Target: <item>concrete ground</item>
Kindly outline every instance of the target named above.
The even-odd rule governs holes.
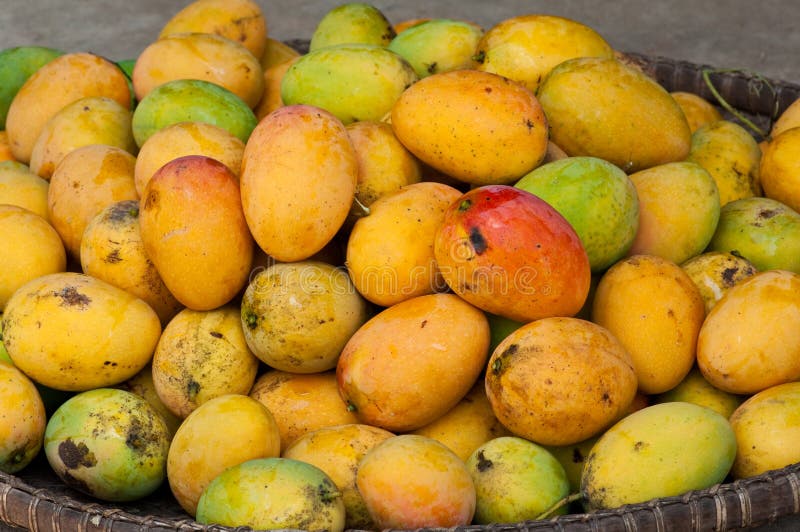
[[[710,2],[694,0],[618,0],[614,2],[591,0],[532,1],[528,0],[450,0],[434,1],[412,0],[375,0],[371,3],[381,9],[391,22],[420,17],[444,17],[471,20],[486,28],[508,17],[529,13],[553,14],[568,17],[594,27],[615,49],[669,57],[722,68],[745,69],[770,78],[800,83],[800,30],[796,27],[800,19],[800,0],[721,0]],[[190,0],[0,0],[0,49],[22,45],[44,45],[67,51],[91,51],[115,60],[135,58],[158,34],[163,24]],[[309,38],[321,17],[338,3],[315,0],[258,0],[267,18],[270,35],[278,39]],[[785,531],[800,530],[800,517],[793,516],[757,530]],[[0,523],[0,531],[10,529]]]

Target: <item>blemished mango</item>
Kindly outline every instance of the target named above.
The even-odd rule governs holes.
[[[411,65],[420,79],[432,74],[471,67],[476,48],[484,32],[473,24],[463,21],[447,19],[433,19],[419,24],[395,36],[388,45],[388,49],[397,53],[406,59]]]
[[[325,13],[318,23],[311,36],[308,50],[313,51],[325,47],[343,44],[366,44],[386,47],[395,35],[395,30],[381,10],[372,4],[360,2],[347,2],[339,5]]]
[[[157,314],[142,300],[119,288],[84,274],[69,272],[61,272],[35,278],[18,289],[7,303],[3,316],[3,342],[15,365],[36,382],[58,390],[79,391],[118,384],[138,373],[150,360],[161,332],[161,326]]]
[[[691,490],[705,489],[723,481],[730,471],[737,451],[737,442],[731,425],[726,418],[711,409],[685,402],[670,402],[650,406],[629,415],[604,433],[594,445],[587,459],[581,482],[581,492],[590,507],[595,509],[620,507],[625,504],[643,502],[651,499],[679,495]]]
[[[558,64],[542,82],[537,94],[550,126],[551,139],[570,156],[585,155],[604,159],[630,173],[661,164],[683,160],[689,154],[692,138],[685,116],[677,103],[663,87],[642,72],[614,58],[583,57],[568,60]]]
[[[328,111],[309,105],[286,105],[260,121],[245,148],[240,177],[241,199],[248,226],[259,247],[278,261],[291,262],[309,258],[331,241],[344,222],[352,206],[357,180],[357,162],[355,153],[343,123]]]
[[[714,251],[707,251],[685,262],[681,266],[696,285],[704,301],[707,315],[730,288],[739,282],[757,273],[756,268],[746,259],[728,252]]]

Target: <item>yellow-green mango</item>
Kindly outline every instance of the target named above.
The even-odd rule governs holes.
[[[483,32],[473,24],[464,21],[447,19],[433,19],[414,26],[398,34],[388,45],[388,49],[397,53],[407,60],[413,67],[418,77],[422,78],[435,73],[471,67],[474,53]]]
[[[59,50],[41,46],[19,46],[0,50],[0,79],[4,80],[0,88],[0,130],[4,130],[7,115],[11,102],[18,91],[29,77],[41,67],[64,53]]]
[[[349,2],[336,6],[325,14],[317,25],[311,37],[309,49],[311,51],[330,46],[342,44],[367,44],[381,46],[387,46],[395,35],[395,30],[384,14],[375,6],[367,3]]]
[[[712,409],[728,419],[747,396],[729,393],[713,386],[705,377],[696,365],[679,384],[667,392],[653,396],[654,403],[659,403],[680,401],[692,403]]]
[[[318,49],[300,57],[288,70],[281,81],[281,98],[286,105],[305,104],[322,108],[330,112],[345,124],[360,120],[381,120],[390,111],[402,92],[419,79],[410,64],[399,55],[382,46],[366,44],[342,44]]]
[[[614,58],[583,57],[564,61],[551,70],[538,89],[537,95],[550,125],[550,139],[570,156],[585,155],[604,159],[630,173],[661,164],[683,160],[690,153],[691,135],[688,123],[679,105],[662,86],[642,72]]]
[[[581,492],[590,507],[595,509],[614,508],[627,504],[641,503],[652,499],[680,495],[689,491],[705,489],[723,481],[730,471],[736,455],[737,444],[733,429],[727,419],[711,409],[685,402],[669,402],[646,407],[627,416],[605,432],[594,445],[587,459],[581,482]]]

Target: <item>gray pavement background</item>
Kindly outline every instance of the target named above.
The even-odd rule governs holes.
[[[616,49],[681,59],[722,68],[737,68],[759,73],[770,78],[800,83],[800,0],[732,0],[710,1],[688,0],[538,0],[448,0],[434,1],[412,0],[373,0],[372,4],[381,9],[392,22],[419,17],[443,17],[468,19],[488,28],[505,18],[526,13],[554,14],[568,17],[593,27]],[[164,23],[190,0],[0,0],[0,48],[22,45],[44,45],[68,51],[91,51],[115,60],[135,58],[157,35]],[[257,0],[266,15],[270,35],[277,39],[309,38],[323,15],[340,2],[315,0]]]

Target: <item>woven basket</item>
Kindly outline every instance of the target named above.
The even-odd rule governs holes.
[[[754,477],[718,485],[708,489],[605,511],[565,515],[546,520],[487,526],[469,526],[447,529],[451,532],[468,531],[480,532],[543,531],[584,532],[707,531],[736,530],[775,523],[779,519],[800,514],[800,463]],[[0,473],[0,529],[17,530],[10,525],[36,531],[88,532],[93,531],[126,532],[208,531],[229,532],[251,530],[246,527],[205,526],[194,521],[181,508],[172,496],[166,483],[154,494],[135,503],[119,504],[103,504],[69,488],[58,479],[41,454],[36,460],[16,476]],[[800,96],[800,85],[763,78],[743,72],[714,72],[708,78],[723,99],[763,129],[768,132],[775,118]],[[627,59],[637,65],[670,91],[693,92],[711,101],[716,101],[704,78],[704,71],[714,71],[713,67],[628,52]],[[289,41],[300,52],[307,51],[308,41]],[[728,112],[726,118],[736,120]]]

